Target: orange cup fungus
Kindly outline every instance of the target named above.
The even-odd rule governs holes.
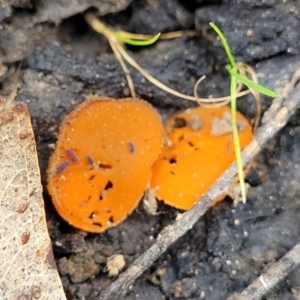
[[[47,174],[48,189],[55,207],[59,214],[72,225],[85,231],[94,232],[101,232],[120,223],[137,205],[144,192],[149,185],[157,198],[174,207],[185,210],[189,210],[235,160],[231,123],[230,109],[228,107],[212,108],[197,107],[176,114],[167,121],[164,129],[159,115],[152,106],[145,101],[131,98],[118,100],[107,98],[87,99],[66,117],[60,128],[56,148],[50,159]],[[237,113],[240,142],[242,149],[252,140],[252,128],[241,114]],[[162,147],[165,131],[167,136],[164,148]]]
[[[119,100],[107,98],[87,99],[66,117],[60,128],[56,148],[50,159],[47,174],[47,186],[56,210],[70,224],[85,231],[94,232],[101,232],[120,223],[137,205],[149,183],[152,165],[159,155],[163,143],[164,131],[160,116],[151,105],[144,101],[130,98]]]
[[[185,210],[190,209],[201,196],[206,193],[216,180],[235,160],[231,123],[230,109],[228,107],[212,108],[197,107],[178,113],[169,119],[165,126],[168,139],[158,159],[154,164],[152,168],[152,175],[150,184],[157,198],[174,207]],[[242,115],[238,113],[237,120],[239,127],[239,132],[240,144],[243,149],[252,139],[252,131],[251,127],[247,121]]]

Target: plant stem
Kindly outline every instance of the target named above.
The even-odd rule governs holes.
[[[234,147],[236,159],[238,174],[239,181],[241,190],[242,199],[243,203],[246,203],[246,189],[244,179],[243,165],[241,151],[239,136],[239,134],[236,116],[236,96],[237,78],[233,76],[231,76],[230,86],[231,106],[231,118],[233,135],[234,143]]]

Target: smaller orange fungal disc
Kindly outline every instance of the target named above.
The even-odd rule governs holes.
[[[157,198],[174,207],[185,210],[190,209],[201,196],[206,193],[213,184],[221,175],[235,160],[230,111],[229,107],[212,108],[196,107],[174,115],[173,117],[169,119],[165,126],[167,137],[167,141],[158,159],[154,164],[152,168],[152,176],[150,186],[155,192]],[[244,117],[238,113],[237,118],[239,129],[240,144],[243,149],[252,139],[252,128]]]
[[[159,115],[153,107],[145,101],[131,98],[118,100],[107,98],[86,100],[67,116],[60,128],[56,148],[50,159],[47,174],[47,186],[56,210],[70,224],[85,231],[94,232],[101,232],[118,224],[130,214],[138,203],[149,183],[151,172],[151,166],[161,151],[164,134],[164,129]]]

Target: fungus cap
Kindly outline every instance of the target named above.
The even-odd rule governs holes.
[[[101,232],[120,223],[127,215],[131,213],[138,203],[150,180],[151,166],[160,153],[163,141],[164,131],[160,116],[152,106],[145,101],[131,98],[118,100],[107,98],[99,98],[86,100],[71,112],[65,119],[60,128],[56,147],[50,159],[47,174],[47,187],[55,207],[62,218],[72,225],[85,231],[94,232]]]
[[[213,184],[221,175],[235,160],[232,131],[230,120],[230,111],[229,107],[211,108],[197,107],[176,114],[167,121],[165,128],[168,140],[161,153],[157,161],[153,164],[151,181],[150,186],[155,192],[157,198],[174,207],[185,210],[190,209],[201,196],[204,195]],[[252,131],[251,127],[245,118],[239,113],[237,113],[237,120],[240,130],[239,135],[241,148],[245,147],[252,139]]]

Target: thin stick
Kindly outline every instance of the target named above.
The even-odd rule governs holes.
[[[114,53],[122,68],[126,78],[131,95],[134,98],[136,98],[136,94],[133,81],[131,77],[130,72],[125,63],[121,54],[118,49],[118,48],[116,44],[113,40],[109,39],[109,42],[112,49]]]
[[[282,257],[278,262],[274,263],[270,269],[266,273],[261,275],[240,294],[235,294],[229,297],[228,300],[257,300],[261,299],[277,285],[281,281],[288,276],[289,273],[297,267],[300,263],[300,244],[296,244],[293,248]]]
[[[203,216],[212,203],[214,199],[223,194],[228,190],[234,179],[237,171],[235,162],[223,173],[223,174],[203,197],[188,211],[183,214],[181,218],[162,230],[154,244],[136,260],[132,264],[127,270],[120,275],[118,279],[114,282],[100,294],[99,299],[103,300],[116,299],[121,299],[126,292],[128,287],[164,253],[171,244],[177,240],[193,227],[199,218]],[[270,108],[272,112],[266,120],[266,123],[257,130],[255,137],[249,145],[243,150],[242,154],[244,166],[248,164],[254,156],[258,154],[261,149],[279,130],[283,128],[300,105],[300,84],[296,85],[300,77],[296,78],[300,73],[300,69],[295,72],[291,81],[294,85],[289,84],[289,89],[284,91],[288,97],[281,101],[282,106],[274,112],[272,106]]]

